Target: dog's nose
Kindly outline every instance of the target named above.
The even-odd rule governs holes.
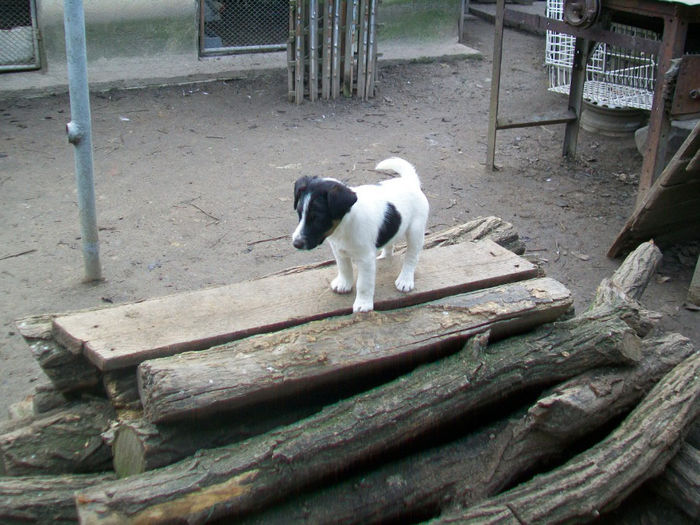
[[[298,249],[303,249],[305,246],[305,242],[302,237],[298,237],[293,239],[293,246]]]

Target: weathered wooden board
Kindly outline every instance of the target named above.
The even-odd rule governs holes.
[[[637,244],[653,238],[657,242],[661,241],[674,242],[679,240],[700,238],[700,164],[696,160],[700,146],[700,123],[698,123],[641,201],[613,243],[608,252],[608,256],[615,257],[625,251],[635,248]]]
[[[341,381],[348,382],[369,373],[375,374],[389,369],[395,372],[455,350],[470,336],[486,329],[507,334],[553,321],[571,308],[573,301],[570,291],[554,279],[542,278],[509,284],[450,297],[424,305],[361,316],[345,316],[322,320],[282,331],[249,338],[199,352],[192,352],[166,358],[146,361],[138,367],[139,390],[145,416],[155,422],[189,419],[225,409],[239,408],[256,403],[277,400]]]
[[[53,319],[53,335],[63,346],[76,353],[81,352],[103,372],[135,365],[147,359],[166,356],[189,350],[198,350],[258,333],[268,332],[331,316],[351,313],[354,292],[348,295],[337,295],[330,290],[330,282],[335,276],[335,267],[281,276],[276,276],[219,287],[117,306],[106,309],[60,316]],[[534,277],[538,272],[534,265],[489,240],[424,250],[416,274],[416,290],[407,294],[396,291],[394,284],[401,262],[401,257],[378,261],[375,309],[383,310],[412,305],[463,292]]]

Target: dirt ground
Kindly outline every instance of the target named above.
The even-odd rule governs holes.
[[[561,281],[573,291],[579,311],[588,304],[598,283],[621,263],[604,255],[632,209],[641,161],[631,138],[615,139],[581,132],[576,161],[562,159],[563,125],[498,132],[497,172],[485,170],[493,26],[480,20],[467,23],[467,44],[481,51],[484,58],[382,66],[378,96],[371,101],[344,100],[293,105],[286,101],[286,72],[259,73],[238,79],[203,84],[95,94],[92,101],[97,205],[104,282],[84,284],[72,149],[66,141],[64,125],[70,119],[67,95],[0,101],[0,320],[0,396],[6,408],[46,381],[15,327],[13,320],[31,314],[66,311],[137,300],[244,280],[288,267],[327,258],[331,252],[325,245],[312,252],[296,252],[288,238],[295,226],[291,192],[294,180],[302,174],[332,176],[356,184],[377,180],[372,166],[387,156],[400,155],[416,165],[432,207],[428,229],[435,231],[483,215],[497,215],[513,223],[528,246],[528,256],[538,260],[548,275]],[[566,102],[563,96],[546,92],[543,37],[506,30],[501,114],[535,113]],[[663,327],[689,335],[700,346],[700,314],[682,308],[697,253],[697,246],[684,246],[667,251],[661,270],[644,298],[645,305],[664,314]]]

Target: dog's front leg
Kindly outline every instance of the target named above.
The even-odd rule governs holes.
[[[358,270],[357,285],[357,292],[353,307],[353,312],[365,312],[373,310],[373,301],[375,285],[376,271],[376,261],[374,252],[357,261]]]
[[[331,281],[331,289],[335,292],[341,294],[349,293],[352,289],[353,283],[353,271],[351,258],[331,244],[332,249],[336,262],[338,270],[338,275]]]

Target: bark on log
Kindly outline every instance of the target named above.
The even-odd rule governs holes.
[[[238,516],[263,507],[313,483],[320,483],[346,470],[374,460],[450,425],[467,415],[525,389],[565,379],[592,367],[619,362],[639,361],[639,342],[629,327],[616,318],[602,321],[581,323],[574,320],[547,325],[538,330],[540,336],[528,345],[520,345],[517,338],[508,338],[485,350],[476,344],[469,344],[464,350],[368,392],[348,398],[298,423],[230,447],[203,451],[189,459],[168,467],[97,487],[75,496],[82,523],[139,522],[157,523],[175,519],[195,523],[227,516]]]
[[[268,525],[294,523],[335,524],[361,524],[411,521],[437,515],[440,509],[452,504],[471,505],[487,497],[493,496],[518,479],[542,465],[557,460],[568,447],[631,409],[660,378],[695,350],[690,340],[677,334],[668,334],[644,341],[642,361],[636,367],[619,367],[586,372],[544,393],[529,410],[521,410],[506,421],[499,421],[455,442],[379,468],[317,492],[297,497],[285,504],[273,507],[258,515],[251,516],[248,522]],[[523,336],[521,340],[524,345],[530,336]]]
[[[627,257],[610,278],[604,278],[596,291],[596,295],[589,310],[604,308],[616,307],[621,309],[620,314],[637,332],[641,336],[645,336],[658,322],[662,318],[660,314],[648,310],[639,302],[649,282],[662,258],[662,254],[656,245],[650,241],[641,244],[631,253]]]
[[[585,522],[597,517],[602,513],[613,509],[645,481],[659,474],[681,446],[685,431],[700,412],[700,353],[695,353],[668,373],[639,405],[611,435],[590,449],[574,458],[565,465],[548,473],[537,476],[530,481],[467,510],[447,513],[433,523],[540,523]]]
[[[264,417],[260,417],[260,410],[254,409],[243,414],[237,414],[235,418],[219,418],[215,421],[196,424],[179,422],[173,425],[156,425],[142,418],[123,421],[116,428],[112,449],[114,469],[119,477],[130,476],[172,464],[193,454],[198,450],[218,447],[235,443],[262,434],[280,426],[287,425],[309,416],[323,408],[320,399],[317,403],[309,402],[299,406],[282,405],[266,409]]]
[[[45,414],[30,423],[0,435],[0,474],[11,476],[46,474],[88,473],[109,470],[111,466],[111,452],[99,435],[107,429],[114,414],[108,402],[103,400],[92,401],[76,403],[69,407]]]
[[[700,451],[686,442],[681,447],[679,451],[669,463],[660,477],[650,482],[653,490],[697,522],[700,521]]]
[[[392,311],[325,319],[283,331],[250,338],[208,350],[143,362],[138,369],[139,390],[146,418],[153,422],[165,422],[203,416],[226,409],[237,409],[257,403],[275,400],[333,385],[340,381],[349,383],[363,376],[390,371],[395,375],[408,368],[456,350],[469,336],[489,328],[498,337],[552,321],[568,311],[572,304],[570,292],[557,281],[543,278],[509,284],[451,297],[426,305]]]
[[[107,372],[103,374],[102,381],[105,391],[113,407],[117,410],[141,410],[142,408],[139,396],[136,375],[136,367],[131,367],[126,369]]]
[[[67,393],[89,390],[96,386],[99,382],[99,374],[96,368],[82,356],[70,352],[52,339],[52,322],[56,314],[47,314],[24,318],[17,321],[16,325],[19,332],[25,339],[29,345],[33,356],[57,390]]]
[[[74,498],[75,492],[115,479],[114,473],[98,474],[43,476],[0,477],[0,523],[6,525],[47,524],[76,524],[78,519]]]

